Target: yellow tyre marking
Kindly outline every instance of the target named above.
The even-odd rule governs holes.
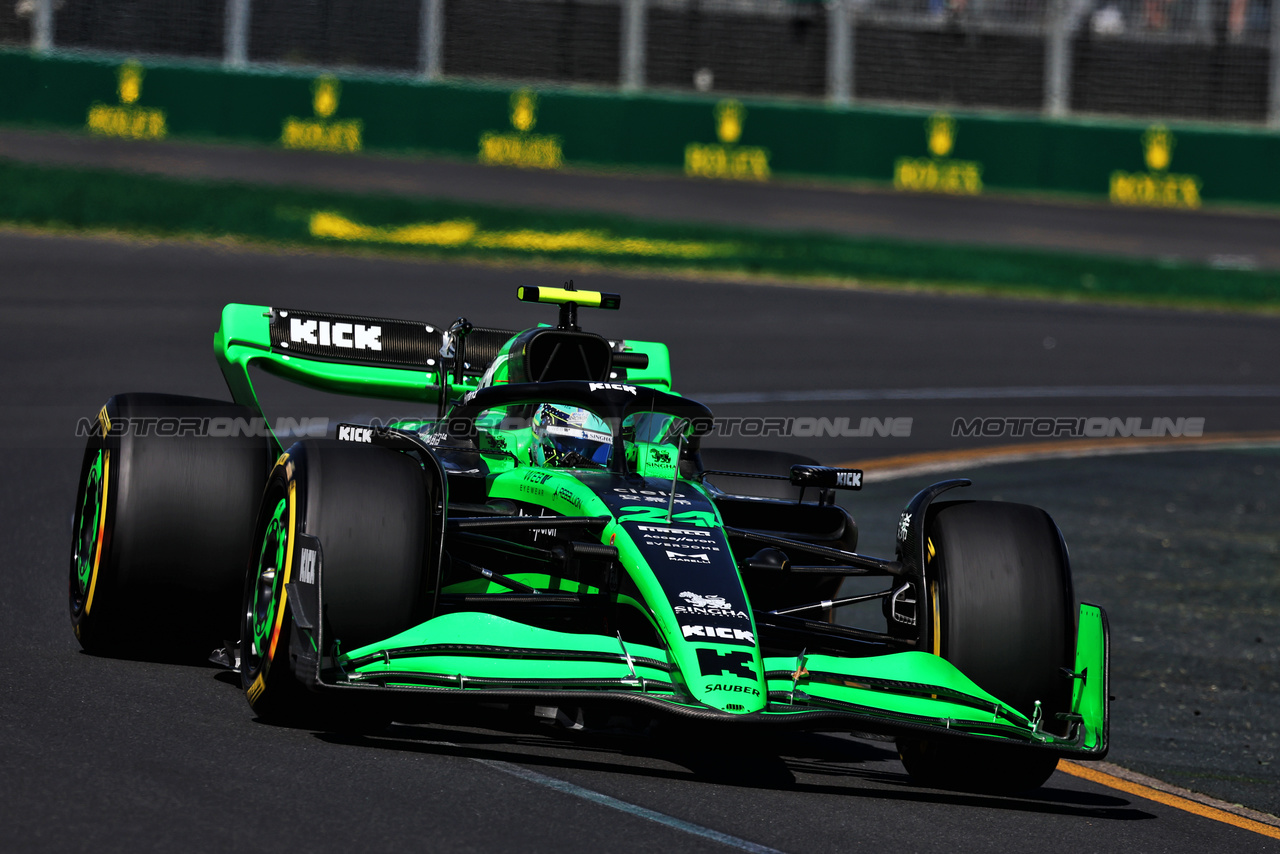
[[[289,525],[285,564],[283,568],[284,578],[280,588],[280,601],[270,644],[263,672],[267,671],[274,656],[279,638],[286,606],[287,595],[285,587],[290,581],[290,576],[295,537],[296,505],[296,481],[291,481],[289,485],[288,503],[289,507]]]
[[[247,690],[247,696],[251,705],[255,702],[261,694],[264,688],[264,680],[261,672]]]
[[[109,450],[104,450],[100,515],[94,559],[88,595],[84,610],[85,616],[90,613],[94,599],[94,595],[101,557],[102,546],[105,535],[105,523],[108,505],[110,456]],[[101,416],[105,418],[105,406]]]
[[[1085,780],[1194,814],[1280,840],[1280,828],[1275,827],[1256,821],[1148,786],[1137,783],[1067,760],[1059,760],[1058,770]]]
[[[938,600],[938,586],[936,582],[932,582],[929,586],[932,628],[931,633],[931,653],[941,658],[941,623]]]

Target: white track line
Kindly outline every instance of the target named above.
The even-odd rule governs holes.
[[[624,801],[505,761],[473,758],[475,762],[535,784],[577,797],[700,837],[755,854],[783,854],[778,850],[695,824]]]
[[[781,851],[689,822],[576,785],[506,761],[472,757],[468,757],[473,761],[492,769],[544,787],[657,823],[690,834],[754,854],[784,854]],[[441,741],[428,741],[424,743],[456,748],[460,748],[458,744]]]

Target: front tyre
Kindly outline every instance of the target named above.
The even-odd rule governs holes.
[[[949,661],[982,688],[1031,718],[1038,700],[1046,728],[1057,733],[1062,726],[1055,714],[1070,710],[1071,683],[1060,671],[1074,664],[1075,604],[1067,552],[1054,522],[1043,510],[1025,505],[986,501],[943,503],[936,508],[927,528],[928,567],[926,648]],[[1042,786],[1057,766],[1057,755],[1048,750],[992,740],[991,739],[899,739],[901,761],[913,778],[925,785],[981,791],[1013,792]]]
[[[361,690],[312,692],[297,678],[291,645],[299,638],[293,629],[286,587],[294,579],[298,535],[305,534],[319,539],[323,556],[319,581],[324,591],[326,637],[347,650],[390,637],[413,626],[419,616],[420,587],[429,505],[424,471],[412,457],[385,448],[311,439],[294,445],[277,463],[270,476],[255,530],[255,545],[244,581],[241,629],[241,678],[250,706],[264,722],[331,729],[372,729],[390,720],[377,698]]]

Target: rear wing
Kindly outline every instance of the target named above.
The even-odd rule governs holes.
[[[465,363],[458,373],[450,350],[445,347],[448,329],[424,322],[228,303],[214,338],[215,355],[235,402],[261,411],[249,372],[251,365],[302,385],[334,393],[428,403],[452,400],[478,388],[484,373],[518,332],[477,326],[466,336]],[[668,347],[658,342],[622,341],[623,351],[647,356],[647,367],[628,369],[626,382],[670,391],[671,379]]]

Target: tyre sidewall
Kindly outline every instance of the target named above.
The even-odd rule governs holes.
[[[937,551],[927,574],[930,579],[926,648],[947,659],[981,687],[1029,717],[1040,699],[1045,722],[1053,726],[1055,713],[1069,711],[1071,686],[1058,669],[1073,666],[1075,638],[1074,602],[1068,560],[1062,540],[1050,516],[1038,508],[1005,502],[978,501],[941,504],[929,520],[929,538]],[[983,538],[1000,540],[983,544]],[[982,555],[983,548],[994,554]]]

